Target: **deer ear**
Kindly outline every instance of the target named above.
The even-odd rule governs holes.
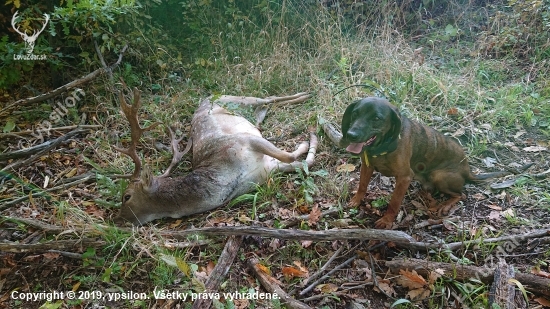
[[[156,190],[157,184],[156,180],[152,173],[151,169],[147,166],[146,166],[142,169],[141,176],[141,183],[144,190],[148,192],[152,192]]]

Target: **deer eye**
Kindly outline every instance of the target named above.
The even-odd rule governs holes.
[[[131,195],[129,194],[127,194],[123,196],[123,202],[127,202],[131,197]]]

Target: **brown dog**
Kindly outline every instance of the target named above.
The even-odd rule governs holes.
[[[413,178],[421,182],[422,186],[431,202],[430,208],[434,210],[437,206],[441,214],[447,214],[452,206],[461,199],[461,192],[466,181],[477,181],[509,174],[505,172],[500,172],[477,175],[472,174],[464,152],[458,142],[429,127],[402,116],[397,109],[384,98],[368,97],[351,103],[346,109],[342,121],[342,137],[339,141],[340,147],[346,147],[347,151],[361,155],[360,183],[357,192],[350,202],[351,207],[359,205],[365,194],[372,175],[375,169],[386,176],[394,176],[396,180],[396,186],[386,211],[382,218],[376,221],[375,228],[381,228],[390,229],[396,217],[405,194]],[[450,199],[440,205],[435,205],[436,201],[429,194],[435,190],[450,195]],[[334,138],[335,130],[324,125],[325,131],[334,142],[338,143],[338,137]]]

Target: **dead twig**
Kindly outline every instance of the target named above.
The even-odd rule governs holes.
[[[94,129],[101,128],[104,126],[98,125],[72,125],[70,126],[66,126],[51,128],[47,129],[50,131],[61,131],[77,129]],[[27,135],[32,134],[37,132],[34,130],[26,130],[24,131],[13,132],[7,133],[0,133],[0,139],[6,138],[6,137],[10,136],[14,136],[20,138],[22,138],[18,135]],[[1,157],[0,156],[0,161],[2,161]]]
[[[87,247],[98,247],[105,246],[107,242],[89,238],[82,238],[84,239],[70,240],[54,240],[42,243],[29,244],[25,244],[9,242],[0,242],[0,251],[16,253],[41,252],[46,252],[51,250],[66,251],[72,249],[76,249],[81,251]]]
[[[429,272],[438,269],[442,269],[445,276],[452,278],[459,281],[467,281],[474,278],[486,284],[491,284],[494,279],[494,269],[495,265],[484,267],[471,266],[439,262],[434,262],[417,259],[408,258],[406,259],[395,259],[391,261],[386,261],[385,265],[390,268],[392,273],[397,274],[403,269],[414,270],[420,275],[427,276]],[[550,279],[530,274],[522,273],[515,273],[514,278],[521,282],[527,291],[548,296],[550,296]]]
[[[11,159],[15,159],[30,156],[32,157],[21,161],[15,162],[3,168],[1,171],[5,171],[10,169],[14,170],[21,166],[27,165],[39,157],[46,152],[56,147],[68,139],[78,134],[86,132],[87,131],[79,129],[69,132],[64,135],[57,138],[32,147],[11,152],[7,153],[0,154],[0,161],[5,161]]]
[[[71,187],[88,181],[88,180],[92,179],[92,175],[87,177],[83,178],[70,183],[64,184],[44,190],[37,192],[31,193],[27,195],[8,201],[4,200],[0,200],[0,204],[2,204],[0,207],[0,212],[11,207],[28,199],[32,196],[33,198],[40,196],[45,195],[49,192],[54,191],[61,189],[65,189],[66,190]]]
[[[337,251],[335,251],[331,257],[329,259],[317,272],[313,274],[308,278],[306,279],[302,285],[302,286],[306,286],[308,283],[309,282],[315,279],[321,275],[326,269],[340,254],[343,251],[344,247],[345,246],[340,246]]]
[[[243,237],[230,236],[224,248],[216,265],[209,276],[205,284],[205,293],[211,292],[216,290],[223,280],[228,272],[241,246],[243,241]],[[212,304],[212,299],[197,299],[193,304],[192,308],[197,309],[210,308]]]
[[[424,251],[432,249],[444,249],[448,250],[453,251],[460,249],[464,247],[478,244],[482,244],[511,241],[515,243],[519,243],[524,241],[528,239],[549,236],[550,234],[550,229],[541,229],[517,235],[510,235],[492,238],[480,239],[476,239],[468,241],[448,243],[449,244],[441,243],[411,242],[412,243],[400,243],[399,246],[415,250],[422,250]]]
[[[293,309],[311,309],[311,307],[302,302],[297,300],[293,298],[284,291],[279,285],[277,280],[268,274],[261,270],[258,266],[260,260],[253,258],[248,261],[248,266],[258,280],[261,284],[268,292],[272,294],[276,294],[287,307]]]
[[[299,293],[299,295],[303,295],[309,292],[315,288],[320,282],[322,282],[330,277],[330,275],[337,271],[346,266],[352,262],[357,258],[357,256],[353,256],[341,264],[337,266],[330,271],[326,274],[311,284]]]
[[[413,238],[404,232],[392,230],[368,229],[336,229],[317,231],[312,231],[289,229],[282,229],[251,226],[231,226],[221,227],[216,227],[196,228],[178,231],[164,231],[160,233],[164,236],[169,236],[178,239],[187,239],[188,235],[198,234],[217,236],[243,235],[267,237],[292,240],[304,240],[329,241],[347,239],[372,240],[391,241],[397,243],[408,244],[414,242]]]

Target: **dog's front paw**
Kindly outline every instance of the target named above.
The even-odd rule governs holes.
[[[383,217],[376,221],[375,224],[375,228],[378,229],[391,229],[393,225],[395,218],[386,216],[383,216]]]
[[[350,201],[349,204],[348,202],[349,207],[355,207],[360,205],[362,201],[362,196],[356,194]]]

